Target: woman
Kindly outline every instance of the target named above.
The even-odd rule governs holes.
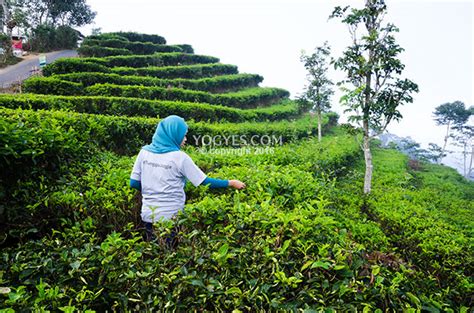
[[[219,188],[232,187],[238,189],[244,189],[246,184],[237,180],[227,180],[213,179],[206,176],[186,153],[179,149],[185,144],[188,127],[183,118],[175,115],[171,115],[161,121],[158,125],[150,145],[144,146],[139,153],[132,170],[130,181],[130,186],[142,192],[142,205],[141,216],[147,231],[147,239],[153,238],[153,231],[152,224],[162,219],[170,219],[184,208],[186,198],[184,190],[185,183],[187,178],[194,186],[207,185],[211,188]]]

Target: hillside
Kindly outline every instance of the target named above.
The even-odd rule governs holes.
[[[258,87],[263,79],[259,74],[239,73],[237,66],[219,63],[219,58],[195,54],[190,44],[168,45],[162,36],[131,33],[109,33],[86,38],[80,50],[81,58],[58,60],[44,69],[44,76],[25,80],[22,95],[0,95],[1,220],[0,309],[10,308],[16,311],[148,311],[152,310],[297,311],[469,311],[473,306],[473,274],[474,185],[449,168],[410,161],[401,153],[374,145],[374,173],[373,192],[368,198],[363,195],[363,157],[356,139],[337,124],[337,114],[329,113],[324,116],[324,137],[320,143],[313,136],[316,131],[315,119],[304,113],[284,89]],[[155,242],[145,242],[140,224],[140,194],[127,185],[135,157],[142,146],[149,143],[159,120],[171,114],[181,115],[189,124],[187,152],[203,171],[216,178],[234,177],[245,182],[248,188],[241,191],[186,187],[187,207],[175,221],[155,224],[159,239]],[[230,138],[257,138],[259,147],[235,146]],[[178,233],[173,247],[166,246],[163,237],[172,232]],[[205,138],[220,138],[218,145],[205,147]]]

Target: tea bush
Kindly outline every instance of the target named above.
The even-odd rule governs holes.
[[[156,53],[152,55],[141,55],[119,56],[113,56],[101,58],[90,57],[88,58],[80,58],[84,62],[93,62],[110,67],[120,67],[118,66],[133,67],[158,66],[174,66],[181,65],[204,64],[215,63],[219,62],[219,59],[215,57],[176,52],[170,53]]]
[[[84,89],[84,93],[88,95],[103,96],[128,97],[137,97],[152,100],[171,100],[189,102],[201,102],[226,106],[240,108],[253,108],[267,106],[277,102],[289,96],[288,91],[282,89],[265,87],[250,88],[235,92],[231,92],[223,94],[211,94],[207,92],[188,90],[177,88],[148,87],[142,86],[127,86],[108,84],[97,84]]]
[[[48,77],[36,78],[47,81],[53,78],[65,81],[80,83],[84,86],[91,86],[97,84],[109,83],[119,85],[134,85],[164,87],[171,87],[212,92],[224,92],[233,91],[246,88],[256,87],[264,79],[260,75],[250,74],[244,74],[226,75],[209,78],[193,79],[164,79],[136,76],[123,76],[123,75],[95,72],[85,72],[81,73],[75,73],[55,75]],[[40,93],[44,93],[40,87],[37,91],[33,90],[27,92]]]
[[[109,56],[126,55],[132,55],[132,52],[130,50],[122,48],[118,48],[104,47],[98,46],[80,45],[82,46],[77,49],[77,51],[80,56],[91,57],[105,57]]]
[[[169,66],[218,63],[219,59],[214,57],[174,52],[176,53],[162,53],[151,55],[112,56],[100,58],[96,57],[80,58],[63,58],[45,66],[43,72],[45,76],[49,76],[53,74],[64,74],[76,72],[110,72],[109,68],[114,67],[131,67],[138,68],[150,66]]]
[[[78,58],[65,58],[54,61],[56,62],[48,64],[44,67],[42,71],[44,76],[50,76],[54,74],[62,74],[74,72],[99,72],[106,73],[110,71],[108,67],[103,65],[91,62],[85,62]]]
[[[472,306],[474,184],[444,167],[422,163],[410,168],[407,157],[396,151],[372,147],[374,165],[373,190],[370,196],[362,194],[364,166],[358,142],[341,128],[336,127],[338,114],[324,114],[322,142],[314,138],[316,122],[281,89],[254,88],[223,94],[209,94],[243,88],[260,83],[259,75],[238,74],[236,66],[216,63],[218,58],[194,55],[190,45],[163,46],[166,42],[161,36],[119,32],[90,36],[83,48],[100,50],[105,47],[141,53],[148,49],[180,49],[184,52],[60,60],[44,68],[46,77],[25,81],[25,89],[36,93],[69,94],[65,96],[28,94],[0,96],[0,247],[0,311],[190,311],[339,311],[468,312]],[[189,127],[187,152],[210,177],[240,179],[248,184],[245,190],[214,190],[186,185],[187,203],[185,210],[171,221],[155,223],[156,241],[143,242],[140,220],[140,194],[127,185],[135,154],[149,142],[160,117],[176,113],[187,118]],[[268,146],[247,146],[252,137],[269,137]],[[208,91],[203,92],[160,86],[194,88]],[[164,98],[170,101],[141,99],[136,97]],[[88,92],[106,95],[98,96],[79,95]]]
[[[0,117],[7,123],[18,123],[32,128],[39,127],[47,127],[48,120],[59,129],[66,131],[71,128],[81,133],[80,140],[89,141],[100,147],[113,151],[119,154],[126,154],[135,153],[139,148],[150,141],[160,119],[154,118],[109,116],[103,115],[55,111],[37,111],[17,109],[0,108]],[[225,123],[189,122],[189,144],[199,146],[205,144],[202,137],[206,135],[210,137],[219,136],[222,140],[222,146],[230,146],[233,142],[225,142],[225,137],[235,136],[244,138],[248,141],[254,136],[265,136],[269,138],[276,138],[283,143],[290,142],[313,134],[315,130],[309,118],[303,117],[293,121],[279,121],[270,123],[262,122]]]
[[[127,40],[113,39],[106,39],[102,40],[94,39],[90,39],[86,38],[83,42],[79,50],[82,55],[87,56],[107,56],[105,55],[96,55],[86,54],[82,53],[82,48],[111,48],[129,51],[124,54],[152,54],[156,52],[185,52],[182,48],[178,46],[166,45],[161,45],[155,44],[148,42],[132,42]]]
[[[53,77],[33,77],[23,81],[22,86],[24,92],[30,93],[47,94],[70,95],[80,95],[84,93],[82,84],[74,82],[63,80]]]
[[[238,73],[237,67],[233,65],[215,63],[211,64],[200,64],[188,65],[172,66],[156,67],[152,66],[139,68],[127,67],[114,67],[109,70],[112,72],[121,75],[126,75],[147,76],[166,79],[174,79],[178,78],[189,79],[196,79],[221,75],[230,75]]]
[[[132,32],[113,32],[109,33],[101,34],[98,36],[103,39],[103,36],[116,36],[125,38],[131,41],[146,42],[150,42],[156,44],[166,44],[166,39],[163,37],[158,35],[152,34],[144,34]]]
[[[136,116],[157,117],[175,114],[187,119],[214,121],[227,121],[231,122],[256,121],[270,121],[295,118],[301,115],[295,103],[289,100],[269,107],[245,110],[202,103],[194,103],[138,99],[140,98],[107,97],[101,96],[76,96],[72,97],[29,94],[23,94],[21,95],[0,95],[0,106],[11,108],[18,108],[40,110],[38,109],[72,111],[83,113],[103,114],[119,116]]]

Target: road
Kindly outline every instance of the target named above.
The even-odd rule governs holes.
[[[32,75],[32,70],[39,67],[39,55],[33,55],[26,57],[26,59],[12,66],[10,66],[4,69],[0,69],[0,88],[6,88],[17,82],[22,81]],[[46,53],[46,61],[48,64],[52,62],[57,59],[65,57],[77,57],[77,50],[62,50],[60,51]]]

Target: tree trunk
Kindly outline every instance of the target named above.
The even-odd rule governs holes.
[[[0,6],[2,10],[2,14],[0,22],[0,28],[1,26],[0,33],[4,33],[4,25],[6,25],[8,21],[9,17],[7,16],[9,15],[7,5],[6,0],[0,0]]]
[[[6,29],[6,34],[8,38],[8,40],[5,46],[4,47],[5,50],[4,55],[4,62],[6,62],[8,58],[12,56],[13,54],[11,39],[12,29],[8,27],[8,23],[10,19],[10,14],[8,6],[6,0],[0,0],[0,4],[2,7],[3,15],[2,13],[1,29],[1,33],[3,33],[5,27]]]
[[[440,157],[439,163],[441,163],[444,154],[446,149],[447,143],[449,137],[450,125],[450,121],[448,121],[447,127],[447,131],[444,139],[444,143],[442,151],[441,158]]]
[[[321,125],[321,110],[319,109],[317,110],[318,126],[318,142],[321,142],[322,135],[321,128],[322,128]]]
[[[468,155],[467,148],[467,143],[464,143],[463,148],[463,176],[467,178],[468,173],[467,166],[467,153]]]
[[[471,147],[471,153],[470,162],[467,172],[466,178],[469,178],[471,174],[472,170],[473,161],[474,155],[474,143]]]
[[[366,169],[365,167],[364,189],[364,193],[368,195],[371,191],[371,184],[373,168],[372,161],[372,156],[370,148],[370,140],[369,135],[368,122],[364,121],[363,125],[364,129],[363,147]]]

